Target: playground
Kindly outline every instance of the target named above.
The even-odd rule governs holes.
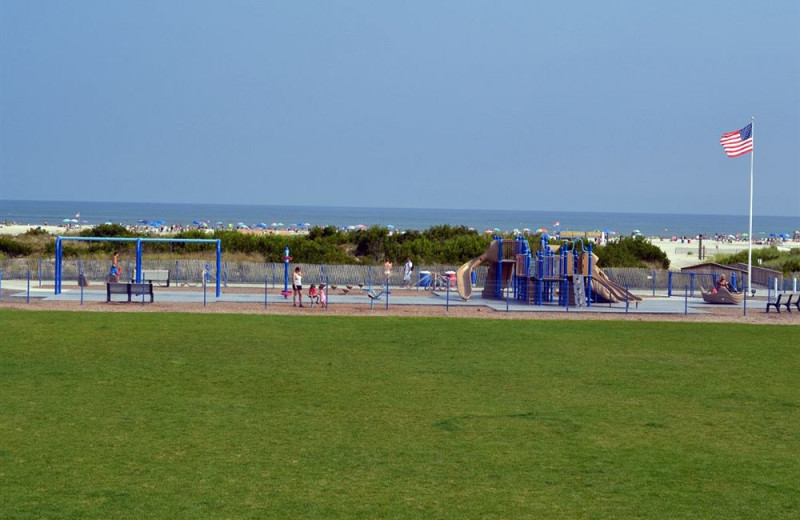
[[[249,281],[237,281],[235,269],[222,262],[219,243],[214,240],[186,240],[210,247],[208,258],[168,262],[147,260],[145,252],[148,239],[126,239],[135,243],[136,256],[123,267],[124,276],[115,283],[107,283],[106,263],[61,259],[62,243],[58,241],[52,283],[40,265],[39,272],[11,278],[0,273],[0,307],[52,308],[78,310],[149,312],[213,312],[278,314],[310,312],[337,315],[391,315],[477,317],[512,319],[615,319],[721,321],[753,323],[796,323],[800,312],[764,315],[765,299],[752,299],[735,306],[707,304],[702,297],[701,284],[710,280],[683,277],[674,281],[672,272],[666,285],[657,286],[654,272],[652,289],[631,289],[613,280],[598,266],[590,245],[577,240],[557,247],[543,247],[534,253],[524,239],[504,240],[497,236],[485,253],[453,270],[418,270],[412,286],[404,286],[400,275],[385,279],[383,273],[368,267],[355,273],[346,266],[303,266],[305,299],[310,283],[322,287],[324,305],[307,303],[304,309],[293,308],[288,274],[297,264],[287,247],[282,263],[250,267]],[[112,241],[121,239],[81,238],[90,241]],[[157,243],[169,239],[149,239]]]

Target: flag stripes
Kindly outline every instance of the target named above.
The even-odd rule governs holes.
[[[740,130],[724,133],[720,139],[720,143],[729,157],[737,157],[753,151],[752,122]]]

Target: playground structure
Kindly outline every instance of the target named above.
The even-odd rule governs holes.
[[[55,250],[55,275],[54,283],[56,296],[62,293],[62,283],[63,241],[109,242],[136,242],[136,261],[132,282],[137,283],[142,283],[143,255],[143,244],[150,242],[171,243],[207,243],[216,245],[216,266],[215,275],[216,297],[220,297],[221,293],[221,239],[185,239],[163,238],[140,238],[98,237],[87,237],[57,236]],[[204,272],[204,279],[207,274]]]
[[[628,290],[612,281],[597,265],[597,257],[592,252],[592,243],[585,247],[581,239],[564,242],[559,246],[551,247],[546,233],[542,238],[541,249],[534,254],[525,238],[517,237],[511,241],[495,235],[492,242],[483,254],[462,265],[456,273],[457,288],[462,300],[469,301],[472,292],[471,279],[472,271],[484,263],[489,264],[487,277],[482,294],[483,298],[495,299],[512,298],[536,305],[589,306],[594,303],[640,302],[641,298],[631,294]]]

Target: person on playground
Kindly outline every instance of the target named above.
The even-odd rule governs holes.
[[[391,273],[393,266],[393,265],[389,258],[387,256],[386,260],[383,265],[386,282],[388,284]]]
[[[413,263],[408,256],[404,265],[403,278],[403,286],[411,286],[411,276],[414,268]]]
[[[717,282],[716,286],[717,290],[721,289],[725,289],[730,291],[731,287],[724,274],[722,274]]]
[[[109,276],[109,281],[114,282],[119,282],[121,271],[119,264],[119,251],[115,250],[112,257],[112,263]]]
[[[320,305],[324,308],[326,307],[326,299],[325,284],[320,284],[319,288],[318,297],[318,301]]]
[[[293,291],[293,306],[298,306],[297,300],[299,299],[299,307],[304,307],[302,301],[302,274],[301,269],[299,266],[295,268],[293,275],[292,289]]]
[[[319,295],[315,284],[311,284],[308,295],[309,299],[312,304],[315,303],[319,303]]]

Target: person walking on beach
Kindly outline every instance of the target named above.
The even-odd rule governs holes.
[[[411,286],[411,275],[413,271],[413,263],[408,256],[404,265],[403,278],[403,286]]]
[[[292,290],[293,288],[293,306],[298,307],[298,299],[299,301],[299,307],[304,307],[302,301],[302,274],[301,269],[299,266],[295,268],[293,275]]]

